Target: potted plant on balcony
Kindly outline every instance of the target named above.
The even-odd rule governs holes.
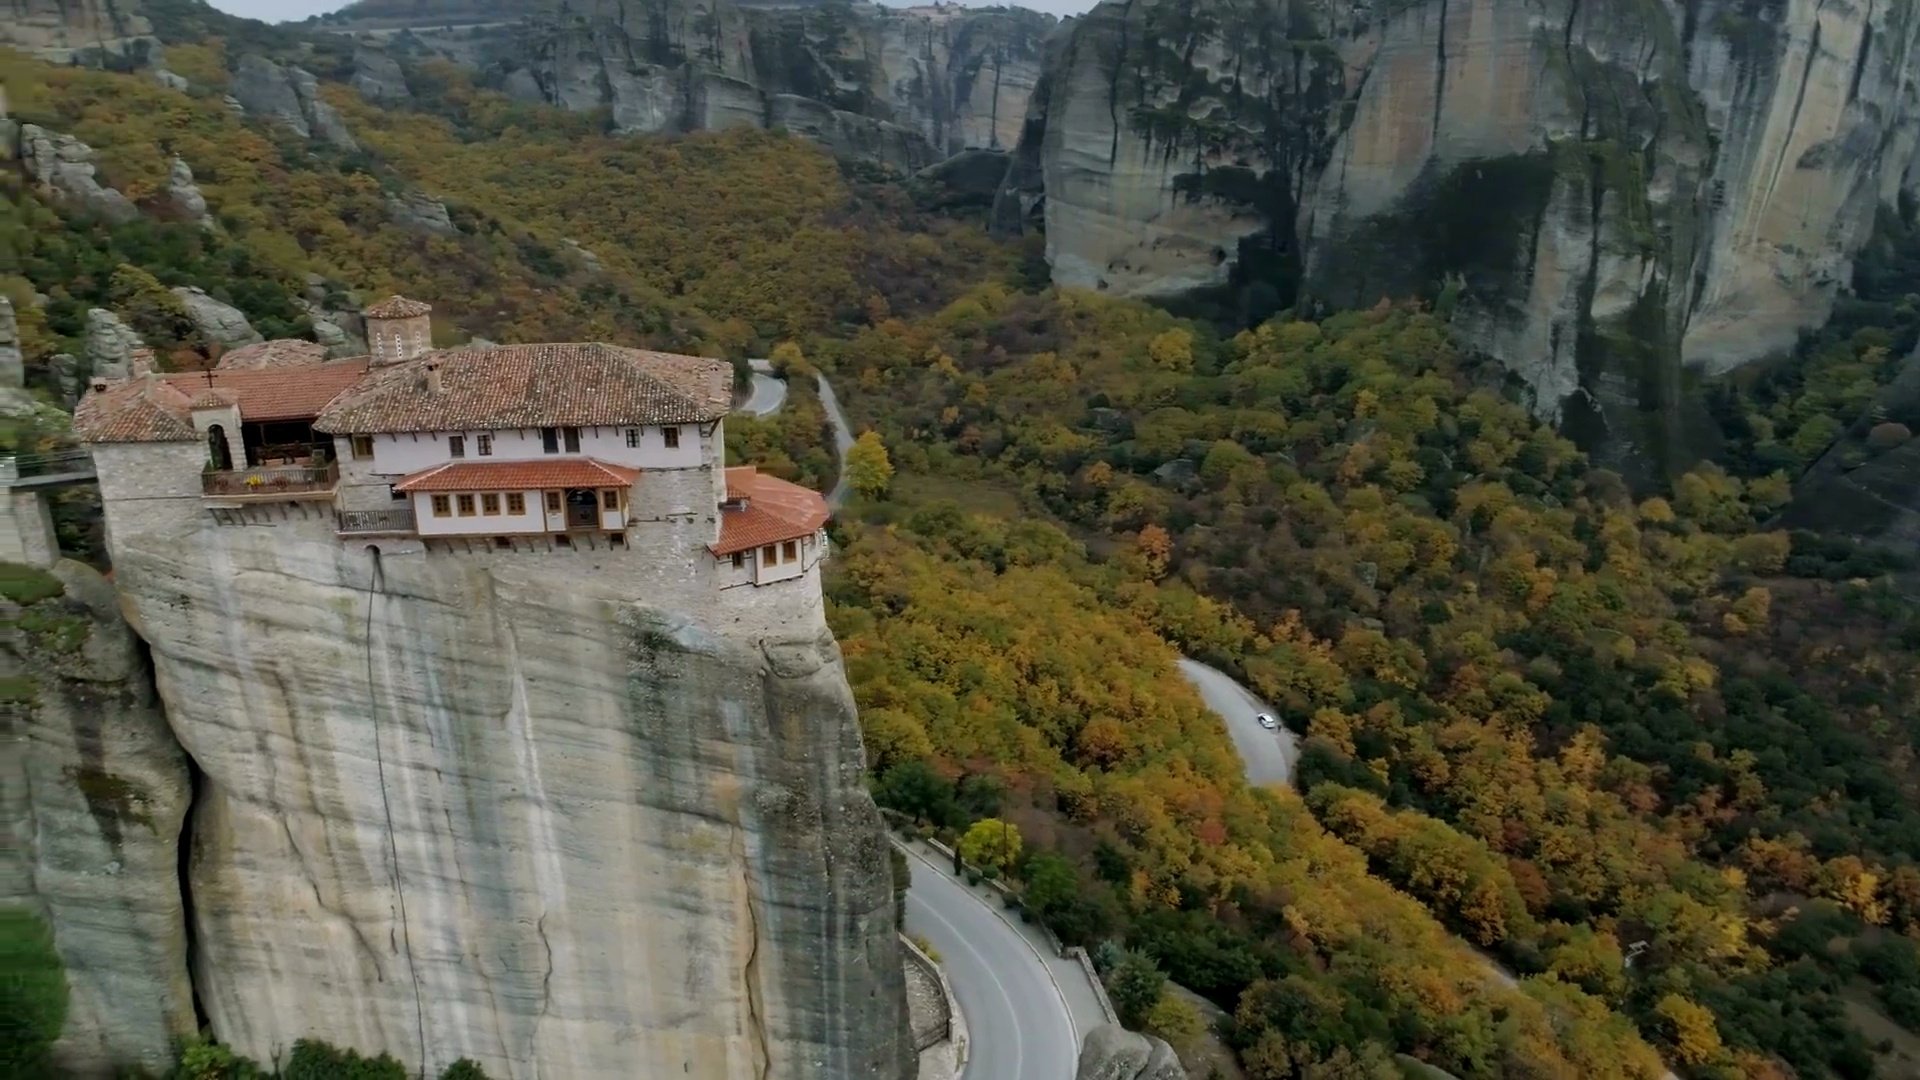
[[[262,487],[265,482],[263,477],[259,474],[251,474],[246,477],[245,483],[247,488],[251,491],[257,491]]]

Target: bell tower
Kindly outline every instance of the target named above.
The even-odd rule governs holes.
[[[371,366],[377,368],[405,362],[431,350],[431,305],[395,294],[363,311],[371,354]]]

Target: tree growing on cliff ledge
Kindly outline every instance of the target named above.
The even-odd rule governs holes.
[[[876,432],[869,430],[859,436],[847,453],[845,459],[848,480],[852,487],[862,495],[871,498],[883,498],[890,486],[894,471],[887,449]]]
[[[62,965],[54,949],[51,931],[39,917],[21,907],[0,908],[0,1074],[11,1076],[47,1075],[50,1049],[64,1026],[68,1005],[68,990]]]

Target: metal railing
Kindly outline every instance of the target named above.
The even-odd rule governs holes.
[[[335,463],[323,465],[261,467],[223,471],[208,471],[203,473],[203,494],[209,496],[271,496],[331,491],[338,483],[338,468]]]
[[[0,455],[0,481],[25,480],[54,475],[75,474],[90,474],[95,470],[91,453],[83,448],[42,454]]]
[[[349,510],[336,512],[336,532],[343,534],[378,534],[411,533],[417,531],[415,512],[411,507],[374,510]]]

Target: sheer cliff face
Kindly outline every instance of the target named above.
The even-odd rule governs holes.
[[[1284,304],[1294,297],[1349,307],[1389,296],[1460,294],[1455,323],[1470,342],[1501,358],[1533,387],[1541,414],[1566,418],[1575,434],[1618,460],[1664,458],[1682,425],[1681,362],[1716,372],[1790,345],[1797,330],[1822,320],[1878,205],[1920,184],[1913,164],[1920,139],[1920,23],[1911,3],[1701,2],[1670,8],[1653,0],[1428,0],[1382,8],[1337,3],[1237,6],[1133,0],[1105,3],[1057,33],[1002,205],[1043,219],[1057,282],[1154,296],[1266,280]]]
[[[0,808],[10,842],[0,844],[0,904],[22,904],[46,918],[67,966],[70,1011],[53,1059],[62,1076],[111,1076],[127,1066],[158,1073],[170,1065],[175,1041],[196,1031],[182,894],[177,874],[179,837],[191,798],[188,765],[166,724],[135,638],[117,612],[114,591],[97,572],[77,563],[63,561],[48,578],[0,563],[0,572],[14,582],[38,581],[53,588],[23,593],[24,607],[0,597],[0,717],[5,717],[9,751],[0,767]]]
[[[873,5],[821,4],[740,7],[726,0],[589,0],[503,9],[494,23],[467,4],[461,14],[484,25],[445,34],[428,14],[412,30],[422,41],[498,75],[510,91],[576,110],[607,108],[618,130],[641,133],[719,129],[736,126],[779,127],[820,139],[842,155],[914,170],[969,147],[1010,148],[1016,143],[1052,17],[1018,9],[903,11]],[[391,27],[375,5],[362,4],[345,15]]]
[[[430,1074],[466,1055],[497,1076],[899,1079],[911,1068],[884,835],[862,783],[862,753],[837,650],[817,614],[794,621],[788,640],[746,643],[630,601],[613,555],[581,552],[563,567],[550,560],[385,558],[274,528],[205,530],[192,540],[116,536],[116,581],[136,630],[151,644],[156,680],[175,734],[203,771],[190,831],[194,982],[216,1037],[263,1060],[305,1036],[392,1054]]]

